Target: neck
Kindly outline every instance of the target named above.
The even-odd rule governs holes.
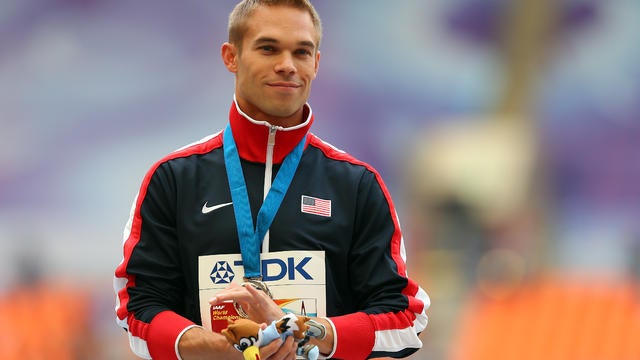
[[[296,111],[293,115],[286,117],[276,117],[259,114],[255,116],[262,116],[262,120],[266,121],[272,125],[281,127],[286,128],[295,126],[303,123],[306,119],[304,116],[304,107]],[[251,116],[255,119],[260,119],[255,117]]]
[[[234,95],[234,99],[239,110],[247,116],[256,121],[263,121],[268,123],[271,125],[286,128],[297,126],[307,121],[310,113],[310,110],[307,105],[304,105],[298,110],[290,116],[282,117],[272,116],[252,107],[244,102],[240,99],[236,99]]]
[[[273,124],[263,120],[258,120],[251,118],[239,108],[235,101],[230,110],[229,118],[231,127],[233,130],[235,142],[242,159],[254,162],[264,162],[266,158],[267,145],[272,129],[269,128]],[[286,156],[299,142],[308,132],[313,122],[313,114],[311,108],[306,104],[303,112],[305,115],[305,121],[295,126],[284,128],[278,127],[276,130],[275,144],[273,156],[273,164],[280,164]]]

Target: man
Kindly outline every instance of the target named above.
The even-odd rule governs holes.
[[[244,0],[230,13],[229,42],[222,45],[222,60],[229,71],[235,74],[235,91],[227,129],[172,153],[154,165],[144,179],[125,231],[123,260],[115,272],[118,323],[128,330],[132,350],[141,357],[160,359],[183,359],[242,358],[215,329],[231,300],[240,314],[260,323],[270,323],[290,311],[313,316],[327,336],[310,339],[325,357],[352,359],[387,356],[405,357],[422,347],[418,335],[427,326],[428,295],[406,275],[404,244],[392,199],[378,173],[372,167],[331,146],[308,131],[314,119],[307,101],[320,61],[321,22],[309,1]],[[262,359],[295,359],[297,346],[290,337],[285,341],[277,340],[260,349]],[[244,281],[255,286],[239,286]]]

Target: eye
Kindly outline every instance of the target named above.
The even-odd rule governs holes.
[[[297,51],[296,49],[296,54],[306,56],[311,56],[312,54],[310,50],[306,49],[298,49]]]
[[[256,340],[253,336],[249,338],[242,338],[240,339],[238,344],[234,344],[234,347],[238,350],[242,352],[243,351],[249,347],[255,344]]]
[[[276,48],[270,45],[262,45],[264,46],[260,46],[258,49],[264,52],[270,53],[275,52]]]

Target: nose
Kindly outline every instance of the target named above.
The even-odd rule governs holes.
[[[273,69],[278,73],[280,73],[288,75],[296,73],[296,68],[293,59],[292,55],[287,53],[283,53],[278,59]]]

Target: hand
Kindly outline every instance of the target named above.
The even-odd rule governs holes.
[[[226,301],[233,301],[239,304],[249,317],[252,320],[258,323],[265,323],[269,324],[273,321],[279,319],[285,315],[279,306],[264,292],[255,288],[249,284],[244,284],[247,286],[241,286],[232,282],[226,289],[221,291],[209,300],[210,305],[216,305]]]
[[[288,336],[284,342],[284,343],[279,339],[275,340],[268,344],[260,348],[261,359],[276,360],[295,360],[296,358],[297,344],[294,340],[292,336]]]

